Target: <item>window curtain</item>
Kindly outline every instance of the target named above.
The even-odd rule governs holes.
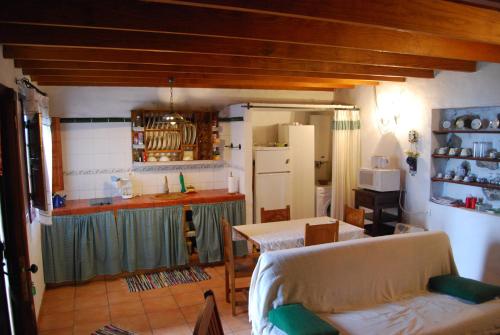
[[[332,124],[332,164],[332,217],[342,219],[344,214],[344,205],[354,206],[354,194],[353,189],[357,187],[357,180],[361,157],[360,146],[360,123],[359,110],[353,109],[345,110],[337,108],[334,112]]]

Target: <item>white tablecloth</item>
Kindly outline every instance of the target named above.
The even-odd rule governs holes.
[[[260,246],[260,252],[300,247],[304,246],[305,225],[308,223],[312,225],[330,223],[336,222],[334,218],[326,217],[319,217],[267,223],[233,226],[234,230],[256,243]],[[355,239],[364,237],[364,229],[358,227],[341,221],[339,221],[339,241]],[[239,234],[235,234],[235,239],[244,239]]]

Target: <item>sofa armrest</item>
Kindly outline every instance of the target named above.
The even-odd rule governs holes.
[[[474,280],[454,275],[441,275],[429,279],[428,286],[429,290],[457,297],[477,304],[488,301],[500,296],[500,286],[491,285]]]
[[[284,305],[270,311],[268,315],[270,322],[288,335],[338,335],[339,331],[312,312],[307,309],[301,304],[290,304],[288,305]]]

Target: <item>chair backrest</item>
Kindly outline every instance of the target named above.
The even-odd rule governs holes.
[[[224,335],[222,324],[217,307],[214,294],[210,289],[204,293],[205,301],[205,305],[198,317],[193,333],[193,335]]]
[[[234,253],[232,239],[232,227],[228,221],[224,218],[222,218],[221,223],[222,221],[223,235],[224,258],[224,261],[228,267],[228,271],[232,272],[234,268]]]
[[[331,223],[314,225],[306,224],[304,245],[307,246],[334,242],[338,241],[339,228],[339,224],[338,219],[335,223]]]
[[[290,206],[288,205],[287,204],[286,208],[280,209],[266,210],[263,208],[260,209],[261,213],[261,223],[273,222],[280,221],[285,221],[290,220]]]
[[[352,208],[346,205],[344,207],[344,222],[357,226],[364,229],[364,225],[365,213],[364,209],[358,209]]]

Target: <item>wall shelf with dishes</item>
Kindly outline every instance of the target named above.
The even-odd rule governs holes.
[[[200,160],[213,160],[212,124],[217,124],[217,112],[197,112],[181,113],[164,110],[131,110],[132,136],[132,158],[134,163],[163,163],[168,164],[172,162]]]
[[[437,109],[432,111],[432,142],[431,201],[456,207],[462,207],[492,214],[500,214],[500,107],[475,107],[473,108],[461,108]]]

